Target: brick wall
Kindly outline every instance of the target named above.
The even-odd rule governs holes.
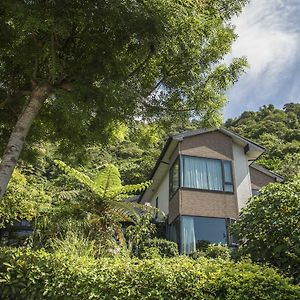
[[[184,139],[180,145],[180,153],[186,155],[207,157],[219,159],[229,160],[233,160],[232,140],[231,138],[219,132],[215,131],[195,136],[189,137]]]
[[[181,200],[180,215],[203,216],[211,217],[238,218],[238,210],[236,196],[237,195],[222,193],[201,191],[197,190],[186,189],[182,189],[181,194]]]
[[[272,177],[260,171],[255,169],[250,166],[250,174],[252,189],[259,189],[271,182],[275,182],[275,178]]]

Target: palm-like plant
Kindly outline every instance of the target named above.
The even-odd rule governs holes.
[[[140,217],[140,211],[145,209],[145,207],[136,203],[122,201],[132,193],[144,190],[149,186],[150,182],[146,182],[134,185],[122,185],[119,171],[114,165],[110,164],[103,166],[93,179],[85,174],[65,164],[64,162],[56,160],[55,164],[69,176],[77,180],[84,186],[88,201],[83,204],[86,211],[89,217],[89,222],[94,233],[100,233],[108,239],[111,239],[111,235],[118,238],[122,243],[124,240],[121,228],[122,222],[131,222],[135,223]]]

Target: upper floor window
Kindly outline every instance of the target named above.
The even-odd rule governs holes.
[[[198,189],[218,191],[233,192],[232,166],[230,161],[222,161],[222,160],[198,157],[183,156],[183,187],[193,188]]]
[[[179,177],[179,160],[178,158],[172,166],[169,173],[169,197],[171,198],[175,193],[179,187],[180,186]]]

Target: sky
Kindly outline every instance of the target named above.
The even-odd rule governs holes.
[[[252,0],[238,17],[232,20],[236,27],[236,32],[239,37],[233,45],[231,55],[225,58],[246,56],[250,67],[234,86],[227,93],[228,99],[228,103],[224,110],[224,119],[239,116],[243,111],[250,110],[257,110],[261,105],[274,104],[277,108],[282,108],[283,104],[291,102],[300,102],[300,0]]]

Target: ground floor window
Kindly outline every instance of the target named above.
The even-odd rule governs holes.
[[[23,221],[16,221],[12,224],[4,228],[0,229],[0,245],[4,245],[17,246],[23,245],[26,239],[33,233],[33,229],[31,224],[27,221],[25,220],[21,220]]]
[[[180,216],[170,225],[169,236],[170,239],[178,244],[180,249],[180,252],[189,254],[190,253],[195,252],[204,241],[207,241],[211,243],[217,243],[228,244],[228,231],[227,227],[229,220],[225,218],[199,217],[187,216]]]

